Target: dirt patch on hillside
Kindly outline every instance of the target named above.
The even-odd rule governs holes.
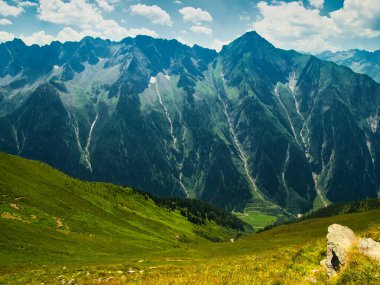
[[[7,212],[3,212],[1,215],[1,218],[6,219],[10,219],[15,220],[26,223],[30,223],[31,222],[23,218],[16,214]]]

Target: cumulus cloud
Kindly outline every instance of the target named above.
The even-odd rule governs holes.
[[[353,36],[362,37],[376,37],[380,36],[380,6],[378,0],[345,0],[343,8],[333,12],[330,15],[339,29],[339,35],[347,37]]]
[[[141,28],[134,28],[128,29],[128,33],[130,37],[134,37],[138,35],[145,35],[153,37],[159,37],[159,35],[153,30],[148,29],[148,28],[143,27]]]
[[[24,7],[37,7],[38,5],[37,3],[29,1],[15,0],[13,1],[15,2],[19,5],[17,6]]]
[[[31,45],[37,43],[42,46],[43,45],[50,44],[54,39],[54,37],[48,34],[47,35],[45,31],[40,31],[27,36],[20,36],[21,40],[28,45]]]
[[[112,12],[114,9],[114,4],[118,2],[118,0],[96,0],[97,3],[99,7],[100,8],[106,12]]]
[[[120,26],[116,21],[104,19],[98,7],[84,0],[73,0],[69,1],[55,0],[40,0],[37,17],[41,20],[57,24],[61,24],[70,27],[71,30],[65,28],[60,32],[56,38],[58,40],[67,39],[71,36],[73,40],[77,40],[87,35],[95,37],[105,38],[117,41],[129,36],[134,36],[137,30],[138,29],[126,29]],[[145,28],[140,28],[141,33],[158,36],[156,32]],[[116,3],[116,0],[107,0],[107,3]],[[39,43],[36,39],[37,44],[46,42],[42,39]],[[72,26],[79,28],[79,31],[73,29]],[[28,41],[32,42],[33,38]]]
[[[24,11],[22,7],[18,6],[17,7],[15,6],[8,5],[4,0],[0,0],[0,15],[7,16],[13,16],[15,17],[19,15]]]
[[[276,46],[287,49],[295,49],[310,52],[319,52],[325,50],[335,50],[341,48],[333,43],[345,39],[364,38],[380,36],[380,26],[379,22],[380,14],[380,5],[378,5],[377,0],[345,0],[344,7],[325,16],[321,15],[319,10],[313,7],[309,8],[305,7],[301,2],[295,1],[291,2],[277,1],[270,4],[261,0],[257,5],[260,15],[259,19],[251,24],[251,29],[255,30]],[[312,2],[317,3],[317,1],[309,1]]]
[[[156,5],[149,6],[144,4],[137,4],[130,7],[132,16],[133,15],[139,15],[145,17],[151,21],[152,23],[161,25],[172,26],[172,21],[170,15],[164,10],[158,6]]]
[[[9,33],[4,31],[0,31],[0,43],[7,42],[7,41],[11,41],[16,37],[11,33]]]
[[[199,8],[187,7],[185,7],[181,9],[180,8],[179,12],[183,17],[184,22],[189,22],[200,25],[203,22],[211,22],[214,20],[213,19],[209,12],[206,11]]]
[[[158,37],[158,34],[154,31],[143,27],[127,29],[119,25],[116,21],[105,19],[100,11],[102,10],[106,12],[111,11],[119,0],[97,0],[96,3],[91,3],[85,0],[40,0],[37,11],[37,16],[40,20],[56,24],[60,24],[66,26],[62,30],[58,32],[56,36],[46,34],[46,31],[40,31],[29,36],[23,36],[22,39],[28,44],[36,44],[43,45],[55,40],[63,42],[68,41],[77,41],[86,36],[96,37],[118,41],[126,37],[133,36],[140,34],[148,35]]]
[[[224,45],[228,45],[231,41],[222,41],[218,39],[216,39],[211,43],[210,48],[215,50],[219,52],[222,48]]]
[[[183,44],[191,47],[192,46],[196,43],[194,42],[193,41],[188,39],[181,36],[177,36],[176,40],[177,38],[177,42],[178,41]]]
[[[71,41],[79,41],[86,36],[105,38],[101,33],[91,30],[87,30],[79,32],[69,27],[65,27],[64,29],[59,32],[55,38],[55,40],[62,42]],[[132,37],[134,37],[138,35],[146,35],[154,37],[158,37],[158,34],[156,32],[149,29],[142,27],[144,28],[134,28],[126,30],[127,32],[127,36]]]
[[[322,9],[324,5],[324,0],[309,0],[309,4],[314,7],[318,9]]]
[[[68,2],[60,0],[40,0],[38,11],[38,18],[41,20],[57,24],[73,25],[81,27],[83,29],[89,28],[97,24],[100,26],[104,20],[96,6],[92,4],[88,3],[84,0],[72,0]]]
[[[27,45],[31,45],[36,44],[41,46],[49,44],[54,41],[64,42],[71,41],[79,41],[87,36],[103,38],[104,39],[110,38],[106,36],[101,32],[89,29],[87,30],[78,31],[70,27],[65,27],[60,31],[58,32],[56,36],[51,35],[42,30],[32,34],[28,36],[20,35],[20,37]],[[158,34],[154,31],[143,27],[141,28],[132,28],[125,31],[125,35],[123,32],[123,37],[134,37],[138,35],[146,35],[154,37],[158,37]],[[12,39],[15,37],[12,34],[4,36],[7,40]],[[0,38],[2,35],[0,31],[0,33]],[[112,29],[112,27],[109,28]]]
[[[11,25],[12,23],[10,20],[6,19],[0,19],[0,25],[4,26],[5,25]]]
[[[208,35],[211,35],[213,31],[210,27],[197,25],[192,26],[190,29],[192,32]]]

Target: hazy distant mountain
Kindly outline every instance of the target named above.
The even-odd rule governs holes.
[[[353,49],[346,51],[339,51],[334,53],[329,51],[324,52],[316,56],[323,60],[332,61],[340,65],[350,67],[354,71],[358,73],[366,74],[370,76],[379,83],[380,81],[380,50],[370,52],[362,50]]]
[[[197,46],[191,48],[173,40],[169,41],[142,36],[117,42],[86,37],[81,42],[55,43],[44,47],[28,46],[17,40],[0,45],[0,150],[44,161],[71,175],[84,179],[107,181],[132,186],[163,196],[185,196],[196,197],[229,209],[242,209],[247,206],[275,209],[283,208],[293,213],[303,212],[313,207],[313,203],[323,204],[327,201],[346,201],[376,196],[379,188],[380,166],[380,132],[378,128],[380,99],[380,85],[368,77],[311,56],[278,49],[255,33],[250,32],[232,42],[219,53]]]

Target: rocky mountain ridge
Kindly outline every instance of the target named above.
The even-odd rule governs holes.
[[[355,72],[359,73],[366,74],[373,78],[375,81],[380,82],[380,50],[378,50],[371,52],[365,50],[351,49],[352,50],[332,52],[327,51],[320,54],[316,55],[320,59],[334,62],[340,65],[349,67]]]

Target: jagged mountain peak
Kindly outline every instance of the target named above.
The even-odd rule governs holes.
[[[261,50],[270,49],[274,49],[274,46],[272,44],[262,37],[255,31],[251,31],[244,34],[230,43],[229,45],[223,47],[221,54],[225,53],[231,50],[235,52],[241,53],[249,51],[254,52],[252,53],[257,52]]]

